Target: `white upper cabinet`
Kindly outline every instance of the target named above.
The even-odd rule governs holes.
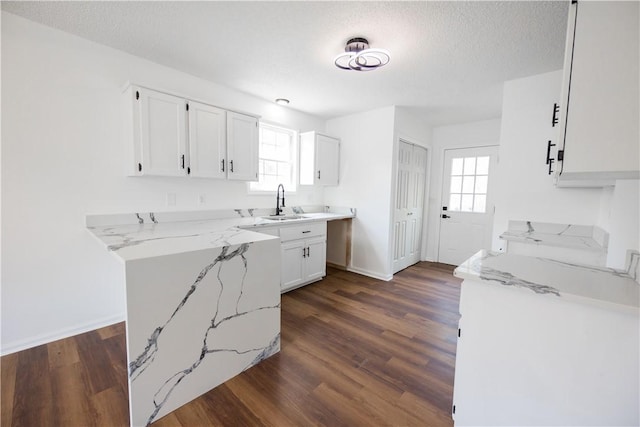
[[[186,101],[181,98],[137,87],[131,94],[135,97],[134,110],[134,120],[137,124],[134,128],[134,137],[138,142],[140,157],[137,167],[139,174],[148,175],[179,176],[186,176]]]
[[[233,112],[227,112],[227,141],[228,179],[233,180],[258,181],[258,119],[254,117]]]
[[[189,176],[222,179],[254,181],[258,179],[258,117],[228,111],[217,107],[137,86],[129,86],[125,93],[124,118],[125,122],[127,155],[126,166],[127,175]]]
[[[569,21],[564,74],[559,137],[562,160],[559,165],[557,185],[611,185],[616,178],[640,178],[639,127],[639,62],[639,16],[640,10],[638,2],[606,1],[580,1],[571,5]]]
[[[196,177],[219,178],[224,179],[226,175],[226,140],[226,111],[222,109],[196,102],[190,101],[188,112],[189,146],[189,159],[190,175]]]
[[[311,185],[315,184],[329,186],[337,186],[339,182],[340,140],[336,138],[314,132],[308,132],[300,134],[300,185]]]

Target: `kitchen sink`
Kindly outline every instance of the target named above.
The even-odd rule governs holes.
[[[262,217],[263,219],[273,221],[286,221],[290,220],[303,219],[307,217],[300,215],[277,215],[279,216],[273,215],[269,215],[271,216],[266,216]]]

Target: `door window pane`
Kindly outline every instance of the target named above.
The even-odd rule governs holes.
[[[488,175],[490,157],[489,156],[486,156],[482,157],[478,157],[477,160],[476,174],[481,175]]]
[[[463,194],[461,198],[461,209],[459,209],[463,212],[472,212],[473,210],[473,194]]]
[[[475,174],[476,157],[470,157],[464,159],[464,175],[471,175]]]
[[[473,210],[474,212],[483,213],[486,211],[486,195],[476,195],[474,199],[474,205]]]
[[[450,192],[453,193],[461,193],[462,187],[462,177],[458,176],[452,176],[451,179],[451,183]]]
[[[462,189],[462,193],[471,193],[471,195],[474,191],[474,176],[464,176],[463,181]]]
[[[452,160],[452,164],[451,175],[462,175],[463,167],[463,158],[455,158],[453,159]]]
[[[477,194],[487,194],[488,176],[476,176],[475,179],[475,191],[473,191]]]
[[[456,158],[452,159],[451,168],[449,200],[449,211],[455,211],[482,213],[486,212],[487,195],[488,187],[488,175],[490,160],[490,156],[482,156],[480,157],[474,157]]]

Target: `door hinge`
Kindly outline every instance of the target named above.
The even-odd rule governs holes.
[[[142,164],[140,163],[138,163],[138,171],[141,172],[142,170]]]
[[[139,98],[139,91],[136,91],[136,100],[140,99]]]
[[[564,155],[564,150],[558,150],[557,153],[557,160],[559,161],[563,161]]]

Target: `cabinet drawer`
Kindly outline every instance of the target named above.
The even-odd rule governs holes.
[[[298,239],[308,238],[310,237],[326,235],[326,222],[315,222],[302,225],[286,226],[280,228],[280,236],[282,242]]]

